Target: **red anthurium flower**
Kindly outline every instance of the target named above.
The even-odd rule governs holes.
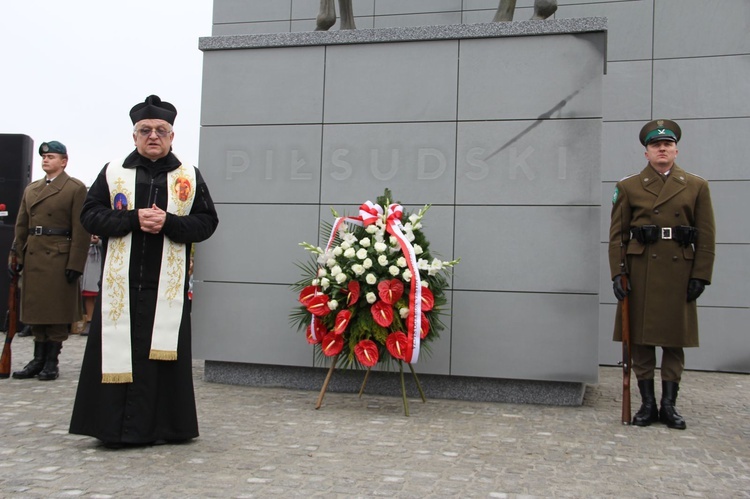
[[[358,301],[360,293],[360,286],[359,282],[354,280],[350,280],[345,292],[347,296],[347,307],[351,307],[353,305]]]
[[[330,332],[324,336],[321,345],[321,349],[324,354],[325,355],[330,357],[338,354],[342,351],[344,342],[342,335],[338,335],[333,332]]]
[[[405,353],[408,342],[407,336],[402,331],[398,331],[388,335],[386,339],[386,346],[390,354],[396,359],[405,360]]]
[[[377,346],[372,340],[361,340],[354,348],[354,353],[360,363],[367,367],[372,367],[378,362],[379,354]]]
[[[299,296],[299,300],[302,305],[307,306],[307,302],[319,293],[320,291],[319,287],[311,285],[306,287],[301,291]]]
[[[318,294],[307,301],[306,307],[309,312],[316,316],[321,317],[326,315],[331,312],[328,306],[329,297],[324,294]]]
[[[381,300],[376,302],[370,309],[372,316],[376,323],[383,327],[389,327],[393,320],[393,310],[392,306],[388,304]]]
[[[392,305],[398,301],[401,297],[403,295],[404,287],[403,283],[397,279],[390,279],[392,280],[382,281],[378,283],[378,293],[380,298],[389,305]]]
[[[335,326],[333,332],[338,335],[342,335],[349,323],[351,319],[352,313],[348,310],[342,310],[337,314],[335,322]]]
[[[315,328],[316,336],[319,338],[323,338],[328,332],[325,325],[322,321],[323,320],[316,320],[315,323]]]
[[[432,292],[429,288],[423,287],[421,289],[421,310],[426,312],[432,310],[434,303],[434,297]]]
[[[308,325],[306,331],[306,337],[309,344],[316,344],[321,343],[322,339],[327,333],[325,326],[321,321],[315,321],[315,325],[316,339],[313,338],[311,329],[311,325]]]
[[[427,318],[424,313],[421,314],[420,327],[420,339],[425,339],[429,333],[430,329],[430,324]]]
[[[313,339],[310,325],[308,325],[306,332],[307,341],[311,344],[316,344],[321,343],[322,339],[328,332],[325,325],[321,320],[314,321],[315,327],[315,335],[317,339]]]

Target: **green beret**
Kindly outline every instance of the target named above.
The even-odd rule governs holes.
[[[40,145],[39,150],[39,154],[42,155],[50,153],[63,154],[67,155],[67,149],[65,145],[58,141],[50,141],[48,142],[44,142]]]
[[[133,106],[129,114],[133,124],[145,119],[160,119],[174,125],[175,118],[177,113],[176,109],[171,103],[161,100],[157,95],[150,95],[144,101]]]
[[[639,139],[642,145],[646,146],[651,142],[659,140],[670,140],[678,143],[681,137],[681,130],[678,124],[671,120],[660,119],[651,121],[643,126],[639,134]]]

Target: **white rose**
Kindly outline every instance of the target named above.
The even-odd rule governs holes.
[[[342,255],[343,251],[343,250],[340,246],[336,246],[333,250],[332,252],[333,256],[337,257]]]
[[[394,246],[398,245],[398,240],[397,238],[393,236],[389,236],[389,242],[390,246]]]
[[[407,262],[405,258],[402,256],[403,257],[399,257],[396,262],[396,265],[402,268],[406,267],[407,266]]]
[[[418,219],[418,215],[414,213],[409,216],[409,222],[413,225],[415,225],[417,223]]]
[[[410,282],[412,277],[412,274],[410,270],[408,269],[407,269],[402,273],[402,277],[405,282]]]
[[[334,277],[342,272],[342,270],[340,266],[336,265],[335,266],[331,268],[330,274],[333,278]]]
[[[362,264],[365,269],[368,269],[372,267],[373,263],[371,259],[370,258],[366,258],[363,262]]]
[[[320,280],[316,278],[311,280],[311,285],[316,286],[318,286],[320,284]]]
[[[359,264],[356,264],[352,266],[352,271],[358,276],[362,275],[365,271],[366,270],[364,266]]]
[[[378,257],[378,261],[379,265],[384,266],[388,265],[388,259],[386,255],[381,255]]]
[[[359,242],[362,247],[365,248],[370,247],[371,243],[370,239],[368,238],[362,238]]]
[[[424,252],[420,245],[416,244],[414,244],[413,247],[415,255],[418,255]]]
[[[329,309],[332,310],[336,310],[338,306],[338,301],[336,300],[332,300],[327,303]]]
[[[376,302],[377,300],[377,296],[372,292],[370,292],[366,294],[366,301],[370,304],[372,304]]]
[[[372,234],[374,234],[378,231],[378,227],[376,225],[372,224],[370,225],[368,225],[366,229],[365,229],[367,233]]]
[[[347,276],[346,274],[342,272],[343,273],[338,274],[335,279],[338,284],[342,284],[343,283],[347,280]]]
[[[326,262],[326,266],[330,267],[328,268],[333,268],[337,263],[335,259],[333,258],[329,258]]]
[[[368,273],[365,278],[365,281],[370,285],[374,285],[377,281],[377,279],[375,275],[371,273]]]
[[[415,240],[415,236],[413,232],[410,231],[405,234],[406,239],[410,242],[414,241]]]
[[[341,243],[340,248],[345,251],[351,248],[351,244],[345,240]]]
[[[367,258],[367,250],[363,248],[360,248],[356,253],[356,255],[358,259],[363,260],[366,258]]]
[[[330,283],[329,279],[327,278],[324,278],[320,279],[320,284],[321,288],[325,290],[326,289],[329,287]]]
[[[352,259],[356,256],[356,252],[353,248],[349,248],[344,251],[344,255],[343,255],[345,258]]]
[[[326,269],[322,268],[319,268],[317,274],[318,277],[322,277],[327,275],[327,273]]]
[[[421,270],[429,270],[429,263],[427,260],[423,259],[418,259],[417,264],[418,269]]]
[[[399,314],[402,319],[406,319],[408,317],[409,313],[409,308],[405,307],[399,309]]]
[[[379,253],[383,253],[387,248],[387,246],[382,242],[376,242],[374,246],[375,250]]]
[[[397,266],[393,265],[391,265],[388,270],[388,271],[391,275],[395,277],[395,276],[399,275],[400,271],[400,270]]]

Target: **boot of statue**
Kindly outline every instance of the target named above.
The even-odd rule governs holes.
[[[686,428],[686,423],[684,419],[677,411],[675,406],[677,395],[679,388],[679,383],[671,381],[662,381],[662,390],[661,407],[659,413],[660,421],[665,424],[670,428],[682,430]]]
[[[12,377],[16,379],[26,379],[33,378],[39,374],[42,371],[45,364],[45,343],[38,342],[34,342],[34,358],[20,371],[13,372]]]
[[[59,355],[62,348],[62,342],[47,342],[46,344],[44,369],[37,375],[38,379],[43,381],[54,380],[59,377]]]
[[[638,385],[642,401],[642,405],[632,420],[632,425],[639,426],[648,426],[659,420],[659,416],[655,396],[654,379],[648,380],[639,380]]]

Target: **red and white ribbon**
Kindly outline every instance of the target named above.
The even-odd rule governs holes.
[[[410,364],[415,364],[418,359],[420,347],[421,315],[421,284],[417,261],[413,246],[402,231],[401,218],[403,214],[403,206],[396,204],[391,204],[388,208],[388,212],[386,220],[386,231],[397,239],[402,251],[407,260],[407,264],[412,276],[410,283],[411,285],[409,296],[409,314],[407,320],[407,333],[408,343],[403,359]]]

